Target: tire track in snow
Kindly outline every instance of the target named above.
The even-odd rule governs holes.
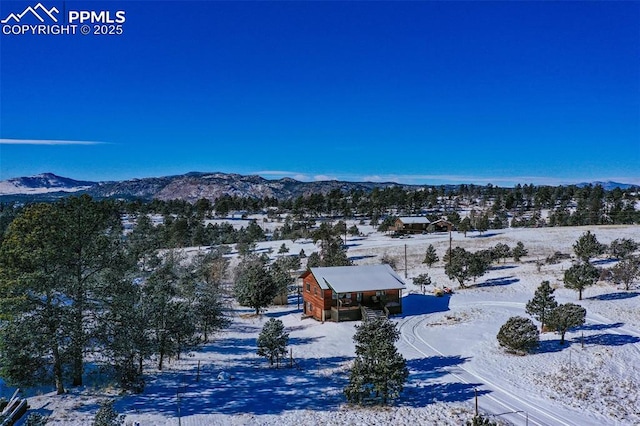
[[[485,397],[491,400],[496,404],[504,408],[522,421],[528,421],[529,424],[541,426],[550,425],[556,425],[572,426],[577,424],[563,417],[549,413],[542,408],[526,401],[516,396],[504,388],[471,371],[465,367],[458,366],[460,373],[454,372],[452,368],[444,368],[452,376],[464,383],[470,384],[474,381],[461,376],[465,374],[478,381],[482,382],[487,388],[496,394],[486,394]],[[416,330],[427,318],[412,317],[400,324],[400,331],[404,341],[415,350],[426,357],[437,355],[445,357],[445,355],[423,339]],[[433,353],[429,354],[415,344],[416,338],[423,345]],[[510,398],[522,405],[518,407],[504,400]],[[506,398],[498,396],[499,394],[506,395]],[[410,327],[410,332],[406,333],[407,327]],[[528,415],[521,412],[516,411],[526,411]]]

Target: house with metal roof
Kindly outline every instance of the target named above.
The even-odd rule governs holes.
[[[311,268],[302,274],[303,286],[302,290],[304,303],[303,314],[321,321],[332,320],[337,322],[342,321],[358,320],[371,315],[388,315],[402,313],[402,291],[406,288],[403,281],[389,265],[379,265],[326,267]]]
[[[413,217],[401,217],[397,218],[390,230],[400,233],[406,234],[407,233],[426,233],[429,226],[430,222],[426,217],[422,216],[417,216]]]

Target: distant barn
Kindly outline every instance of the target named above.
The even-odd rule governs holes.
[[[402,280],[388,264],[380,265],[327,267],[312,268],[301,275],[303,286],[304,314],[319,320],[348,321],[361,319],[369,314],[388,315],[402,313],[402,290],[406,288]]]

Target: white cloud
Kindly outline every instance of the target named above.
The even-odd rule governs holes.
[[[0,145],[36,145],[55,146],[78,145],[98,145],[105,144],[104,142],[90,141],[83,141],[61,140],[53,140],[31,139],[0,139]]]

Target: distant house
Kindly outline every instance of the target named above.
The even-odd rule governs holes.
[[[389,265],[379,265],[327,267],[312,268],[301,275],[303,286],[304,314],[319,320],[348,321],[361,319],[363,314],[371,311],[386,315],[402,313],[402,291],[405,287],[403,281]]]
[[[430,226],[435,232],[447,232],[452,230],[456,227],[452,223],[444,219],[440,219],[431,223]]]
[[[429,226],[430,222],[426,217],[420,216],[413,217],[401,217],[397,218],[394,224],[390,229],[390,230],[395,232],[404,234],[419,233],[426,233]]]

